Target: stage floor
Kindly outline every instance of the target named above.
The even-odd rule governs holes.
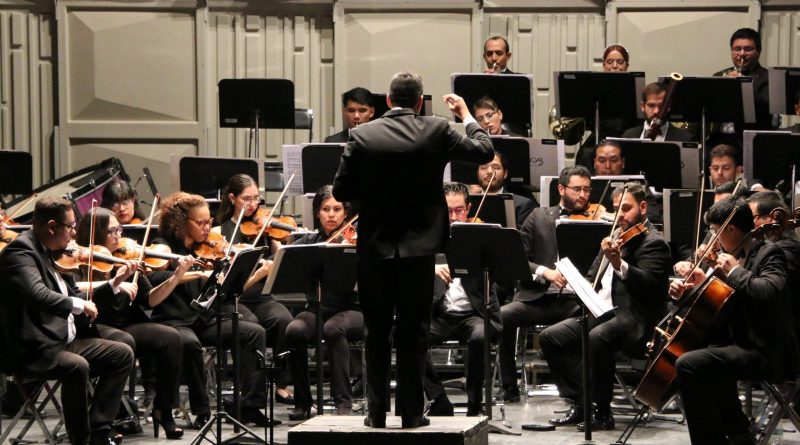
[[[506,421],[513,430],[522,434],[517,436],[489,434],[489,444],[518,444],[545,443],[549,445],[572,444],[583,443],[584,435],[573,427],[562,428],[549,432],[521,431],[520,425],[530,423],[545,423],[550,418],[558,416],[553,412],[566,409],[567,404],[551,391],[546,389],[518,403],[505,404],[504,408]],[[664,445],[689,444],[688,432],[685,425],[663,420],[655,420],[645,426],[639,426],[633,434],[629,442],[633,444]],[[146,445],[158,443],[182,444],[191,442],[198,432],[194,430],[187,430],[183,439],[169,442],[163,435],[158,439],[152,438],[152,424],[143,424],[144,432],[140,435],[126,437],[124,444]],[[284,421],[282,425],[275,427],[274,434],[276,443],[286,443],[289,429],[301,422],[289,422],[288,417],[291,407],[284,405],[275,405],[276,418]],[[631,419],[630,415],[616,414],[616,430],[594,432],[593,437],[594,442],[600,444],[609,444],[615,442],[622,431]],[[800,436],[788,420],[782,420],[781,425],[784,431],[781,444],[800,444]],[[466,401],[463,391],[449,389],[450,399],[457,403]],[[26,438],[41,440],[43,436],[35,424]],[[52,426],[56,421],[54,410],[49,410],[46,423]],[[233,433],[232,427],[226,424],[223,428],[223,434],[226,438]],[[494,408],[494,419],[499,419],[501,414],[499,406]],[[465,408],[456,407],[456,415],[464,415]],[[263,438],[264,428],[256,428],[255,432]],[[2,425],[4,429],[8,426],[9,419],[4,416]],[[680,415],[668,415],[672,419],[680,419]]]

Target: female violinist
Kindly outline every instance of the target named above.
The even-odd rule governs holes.
[[[260,324],[266,332],[268,346],[278,353],[285,352],[285,330],[293,316],[282,303],[274,300],[271,295],[262,295],[263,279],[262,273],[257,272],[249,282],[239,301],[239,311],[245,320]],[[223,194],[222,203],[217,214],[216,221],[219,226],[215,227],[226,239],[234,244],[253,241],[253,236],[247,236],[240,230],[233,234],[239,214],[244,209],[243,222],[254,222],[258,219],[260,197],[257,184],[253,178],[245,174],[237,174],[230,178]],[[294,403],[293,394],[288,390],[289,376],[287,369],[283,369],[277,374],[275,400],[280,403],[290,404]],[[267,240],[274,252],[279,244],[265,233],[261,239]],[[252,286],[256,282],[261,282],[262,286]]]
[[[141,224],[144,217],[138,205],[138,199],[136,191],[126,182],[122,181],[113,181],[104,189],[100,206],[111,210],[114,214],[120,224]]]
[[[97,328],[102,338],[127,343],[140,359],[145,358],[155,365],[156,373],[153,418],[156,438],[158,434],[158,425],[163,426],[168,439],[180,439],[184,432],[177,427],[171,411],[179,405],[178,391],[180,370],[182,361],[182,350],[180,338],[177,331],[171,327],[151,322],[141,308],[149,308],[148,300],[162,298],[170,293],[176,282],[174,278],[153,289],[145,275],[139,275],[137,283],[109,281],[109,284],[120,289],[114,294],[96,294],[94,301],[98,308]],[[76,241],[79,246],[88,246],[91,235],[91,222],[94,214],[94,238],[97,245],[105,248],[110,252],[115,251],[122,232],[122,227],[109,209],[97,208],[83,216],[77,227]],[[126,279],[134,272],[126,262],[124,275]],[[186,264],[192,264],[188,258],[181,261]]]
[[[352,395],[350,385],[350,374],[348,341],[363,338],[363,316],[358,307],[358,298],[355,291],[344,293],[327,292],[323,289],[322,302],[323,330],[322,335],[326,342],[330,352],[331,374],[332,381],[331,390],[338,415],[349,415],[352,405]],[[306,345],[316,339],[316,295],[308,295],[308,303],[305,310],[297,315],[287,328],[286,334],[287,344],[294,351],[290,356],[290,369],[292,373],[295,390],[295,408],[290,415],[291,420],[306,419],[310,417],[312,402],[308,370],[308,361]],[[317,191],[312,204],[315,217],[319,223],[319,230],[311,234],[307,234],[296,240],[293,244],[310,244],[326,242],[345,222],[350,211],[350,205],[336,200],[332,194],[332,188],[329,184]]]
[[[152,319],[157,322],[174,327],[180,335],[184,354],[184,367],[189,387],[190,403],[195,417],[194,426],[202,427],[211,415],[202,356],[202,345],[216,345],[217,320],[212,311],[199,312],[191,306],[191,302],[199,296],[202,286],[203,272],[185,271],[182,264],[173,264],[165,271],[153,271],[148,275],[155,286],[183,272],[183,277],[170,294],[162,299],[150,298],[150,304],[153,308]],[[207,242],[213,222],[207,203],[201,196],[180,192],[176,192],[162,201],[159,231],[162,237],[154,239],[154,243],[168,244],[174,254],[191,255],[198,246]],[[255,350],[265,351],[265,334],[260,325],[246,321],[239,321],[240,362],[243,397],[240,422],[253,422],[261,426],[267,425],[269,421],[260,411],[266,400],[264,370],[257,370]],[[232,339],[232,325],[230,319],[222,322],[222,342],[228,347]]]

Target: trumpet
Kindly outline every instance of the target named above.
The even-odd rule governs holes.
[[[744,59],[741,57],[736,57],[734,60],[734,68],[730,69],[723,74],[724,77],[739,77],[743,74],[741,73],[744,63]]]

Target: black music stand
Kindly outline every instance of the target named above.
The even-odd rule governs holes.
[[[774,189],[779,182],[792,184],[790,190],[794,193],[793,173],[800,164],[800,134],[795,134],[783,131],[776,132],[764,131],[745,131],[744,136],[743,168],[745,177],[750,183],[756,178],[765,188]]]
[[[233,303],[231,316],[232,332],[232,354],[234,362],[234,416],[224,411],[222,396],[222,379],[218,378],[216,384],[216,411],[203,426],[192,441],[190,445],[200,445],[204,440],[218,445],[222,445],[222,423],[223,419],[233,424],[238,437],[245,435],[251,436],[258,444],[266,444],[265,440],[259,437],[251,430],[238,420],[240,416],[239,369],[239,331],[237,303],[245,282],[252,273],[266,248],[245,249],[237,253],[232,260],[222,260],[217,263],[214,270],[201,290],[200,295],[190,303],[192,307],[199,310],[208,310],[213,304],[216,318],[216,345],[217,350],[216,365],[217,376],[222,376],[224,372],[222,328],[222,302],[231,298],[236,298]],[[206,437],[216,423],[216,434],[212,433],[214,441]],[[218,277],[224,273],[224,280],[220,283]],[[267,423],[272,424],[272,419]]]
[[[663,198],[664,210],[663,214],[664,222],[664,238],[671,246],[673,258],[676,262],[691,255],[696,244],[694,229],[697,227],[699,190],[695,189],[667,189],[663,190]],[[708,190],[703,193],[702,215],[713,205],[714,190]]]
[[[702,146],[700,164],[701,170],[705,169],[707,148],[706,121],[719,122],[752,123],[756,120],[753,93],[753,79],[749,77],[685,77],[674,87],[669,113],[669,121],[700,122],[701,126],[701,140]],[[666,83],[674,80],[665,78]]]
[[[298,244],[282,246],[277,252],[271,272],[261,294],[305,292],[307,296],[314,295],[316,306],[316,336],[317,358],[316,362],[317,382],[317,415],[323,415],[323,370],[322,335],[323,322],[322,317],[322,305],[323,289],[327,292],[352,292],[355,288],[357,276],[357,258],[354,246],[337,244],[320,243],[316,244]]]
[[[219,93],[219,115],[221,128],[250,128],[250,133],[248,151],[248,157],[259,159],[259,129],[265,128],[286,129],[295,129],[294,83],[287,79],[223,79],[218,83]],[[251,149],[255,145],[255,156],[252,156]]]
[[[508,165],[508,176],[505,183],[505,188],[509,191],[515,191],[521,194],[529,193],[529,186],[531,185],[530,148],[529,140],[524,138],[495,137],[491,138],[495,150],[503,156]],[[478,170],[481,164],[473,162],[454,160],[451,164],[451,180],[471,184],[477,184]]]
[[[682,177],[681,142],[672,142],[666,141],[662,142],[638,139],[608,138],[619,143],[622,147],[622,155],[625,160],[624,173],[644,175],[649,185],[660,191],[664,188],[682,188]]]
[[[611,223],[602,221],[588,221],[560,219],[556,221],[556,240],[560,258],[569,258],[581,275],[587,276],[593,262],[598,253],[601,240],[610,234]],[[590,357],[588,345],[589,339],[588,313],[585,303],[581,300],[582,312],[580,319],[582,327],[582,356],[584,419],[584,438],[588,443],[592,443],[592,406],[590,384],[590,374],[589,367]]]
[[[556,71],[554,77],[556,108],[560,117],[594,119],[595,125],[595,144],[599,144],[599,131],[600,119],[621,119],[632,120],[643,117],[640,106],[640,94],[644,86],[644,72],[613,72],[565,71],[560,72]]]
[[[486,195],[483,205],[479,215],[479,219],[486,223],[495,224],[508,228],[516,228],[518,223],[516,220],[515,209],[513,199],[513,195],[509,193],[502,193],[494,195]],[[467,217],[473,217],[479,206],[483,195],[473,195],[468,196],[468,201],[471,205],[470,211]]]
[[[221,191],[225,189],[230,178],[236,174],[245,173],[258,180],[260,165],[257,160],[249,159],[193,156],[183,156],[178,161],[178,182],[179,190],[200,195],[206,198],[220,198]]]
[[[31,193],[32,189],[32,157],[29,152],[8,150],[0,150],[0,200],[3,195],[27,195]]]
[[[485,309],[484,324],[484,399],[486,414],[489,420],[490,431],[502,433],[519,435],[506,426],[492,421],[492,387],[490,349],[492,336],[490,287],[492,281],[513,282],[530,278],[531,272],[523,246],[520,232],[515,229],[503,228],[498,225],[492,224],[454,223],[451,227],[451,237],[447,257],[451,276],[456,277],[475,276],[482,273]]]
[[[322,187],[333,183],[334,178],[339,166],[341,156],[344,150],[344,144],[332,144],[304,144],[301,149],[301,161],[302,183],[303,193],[315,193]]]
[[[495,74],[455,73],[451,76],[451,87],[453,92],[463,98],[471,111],[475,102],[482,97],[487,96],[494,100],[503,114],[503,121],[513,133],[530,137],[533,119],[532,112],[534,106],[533,95],[533,77],[529,74],[509,74],[499,75]],[[457,122],[461,121],[456,117]]]
[[[794,107],[796,103],[796,95],[798,90],[800,90],[800,67],[772,67],[768,69],[769,89],[769,111],[773,114],[778,114],[795,115]]]

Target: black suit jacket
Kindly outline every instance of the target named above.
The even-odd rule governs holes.
[[[667,141],[690,142],[696,140],[691,133],[685,130],[676,127],[672,125],[668,125],[667,131],[664,139]],[[633,138],[637,139],[640,138],[644,129],[644,123],[626,130],[621,137],[626,138]]]
[[[67,285],[69,296],[62,295],[56,279],[54,269],[50,268],[50,253],[34,236],[32,231],[27,231],[9,243],[0,255],[0,287],[2,291],[3,333],[5,349],[2,359],[6,363],[5,367],[13,371],[41,373],[54,369],[58,355],[66,349],[68,334],[68,319],[73,307],[71,297],[85,298],[85,293],[78,293],[74,280],[68,275],[62,276]],[[88,319],[83,315],[75,316],[75,326],[79,337],[97,336],[96,329],[88,328]],[[94,297],[105,298],[104,294],[113,293],[109,285],[105,284],[95,290]]]
[[[512,193],[512,198],[514,203],[516,223],[517,229],[520,229],[524,222],[533,210],[540,205],[532,198],[514,193]]]
[[[628,271],[624,280],[612,271],[612,302],[615,307],[615,317],[622,319],[632,319],[636,321],[637,331],[634,337],[641,338],[651,334],[657,322],[663,317],[667,310],[667,298],[671,265],[671,254],[668,246],[661,233],[654,229],[652,225],[647,223],[649,232],[645,235],[639,235],[624,246],[622,252],[622,259],[628,263]],[[589,272],[589,277],[593,280],[597,273],[599,266],[604,255],[600,251]]]
[[[349,132],[346,128],[345,130],[339,132],[331,135],[325,138],[325,143],[346,143],[348,139]]]
[[[732,315],[727,331],[734,344],[744,348],[755,349],[763,355],[767,362],[766,377],[773,381],[781,381],[794,378],[797,368],[797,343],[791,319],[790,304],[787,289],[787,273],[786,258],[781,248],[771,242],[757,241],[751,247],[746,257],[744,267],[738,267],[731,271],[726,280],[736,291],[732,298]]]
[[[466,126],[468,137],[460,135],[452,129],[443,117],[418,116],[410,109],[391,109],[380,118],[352,129],[334,181],[333,194],[339,201],[356,201],[360,207],[357,250],[360,257],[372,259],[400,258],[431,255],[442,251],[448,239],[449,221],[442,187],[443,169],[453,159],[487,164],[493,157],[494,153],[489,135],[474,122]]]
[[[555,221],[559,218],[560,206],[554,206],[548,208],[540,207],[533,210],[523,223],[520,229],[524,247],[528,260],[532,275],[540,265],[549,268],[554,268],[558,255],[555,227]],[[544,295],[549,287],[550,283],[530,280],[519,282],[518,289],[514,296],[514,301],[533,301]]]

